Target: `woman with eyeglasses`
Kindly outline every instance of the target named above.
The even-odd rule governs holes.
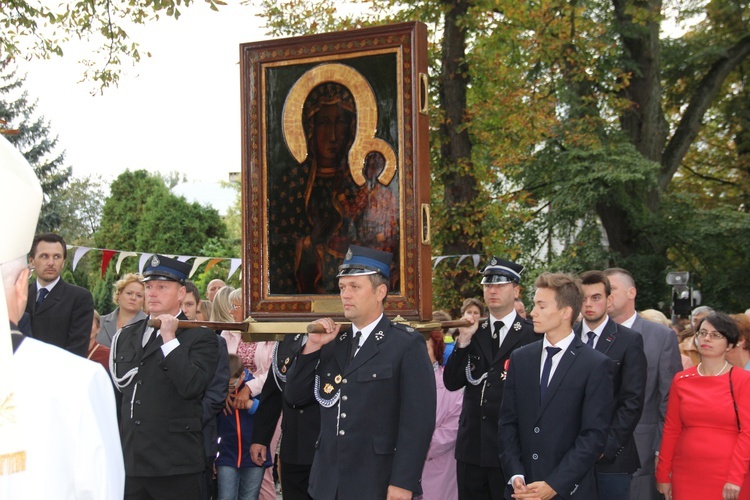
[[[670,391],[666,417],[656,472],[657,488],[668,500],[716,499],[727,500],[750,499],[750,372],[732,367],[726,359],[727,352],[737,344],[739,335],[735,322],[726,314],[714,312],[702,320],[695,337],[695,343],[701,356],[700,364],[675,374]]]

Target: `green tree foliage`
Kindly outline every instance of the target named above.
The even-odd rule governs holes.
[[[32,102],[23,88],[25,77],[19,77],[11,62],[5,60],[0,61],[0,125],[8,132],[4,136],[20,150],[31,165],[40,181],[44,195],[43,203],[37,227],[37,232],[55,232],[60,229],[67,214],[63,205],[58,197],[70,179],[71,168],[64,165],[64,153],[56,151],[58,139],[52,136],[49,123],[40,116],[36,116],[36,102]]]
[[[102,212],[102,217],[99,231],[95,235],[96,247],[114,249],[126,249],[136,251],[150,251],[149,248],[142,249],[137,247],[138,227],[144,215],[144,207],[146,203],[152,196],[163,197],[169,197],[170,193],[162,181],[152,176],[145,170],[128,171],[121,174],[110,186],[110,195],[105,202]]]
[[[472,253],[505,255],[527,264],[529,280],[542,269],[574,271],[617,265],[631,269],[638,284],[638,308],[652,307],[668,300],[665,274],[680,267],[692,271],[707,303],[733,310],[744,309],[750,297],[750,288],[742,282],[748,253],[743,239],[749,225],[747,180],[750,154],[750,106],[748,86],[750,43],[750,12],[746,0],[677,0],[667,5],[660,0],[596,0],[520,2],[509,0],[467,2],[463,0],[363,2],[360,17],[341,16],[333,3],[313,6],[298,0],[264,3],[272,34],[290,35],[398,20],[423,20],[431,26],[430,52],[434,238],[434,254]],[[477,295],[475,271],[447,260],[446,271],[435,276],[436,307],[452,308],[460,297]],[[670,38],[663,30],[667,11],[683,24],[685,35]]]
[[[67,184],[58,194],[56,198],[57,206],[61,219],[61,223],[57,232],[71,245],[93,245],[94,233],[98,231],[105,199],[105,187],[100,176],[89,176],[80,178],[73,176]]]
[[[11,0],[0,3],[0,52],[12,57],[18,56],[44,58],[63,55],[63,45],[71,38],[88,40],[94,48],[89,59],[80,61],[85,69],[83,78],[95,82],[102,88],[117,84],[122,66],[130,62],[138,62],[144,56],[151,56],[148,52],[142,52],[138,43],[131,39],[128,29],[136,25],[142,25],[165,17],[179,19],[182,9],[194,4],[194,0],[87,0],[76,2],[38,2],[22,0]],[[226,4],[223,0],[204,0],[213,11]]]
[[[144,170],[123,172],[110,186],[110,194],[105,203],[100,227],[95,236],[96,245],[101,248],[182,255],[201,255],[201,249],[210,238],[221,240],[226,238],[226,228],[217,211],[199,204],[186,202],[185,197],[173,195],[165,185],[162,177],[150,174]],[[218,257],[226,257],[230,255],[214,255]]]

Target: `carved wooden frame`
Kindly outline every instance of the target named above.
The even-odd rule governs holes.
[[[266,76],[288,71],[325,65],[346,72],[346,67],[357,62],[361,68],[371,57],[393,54],[396,59],[394,78],[398,96],[395,114],[398,120],[398,144],[390,144],[395,154],[386,164],[397,162],[399,210],[399,243],[398,256],[400,279],[397,290],[391,290],[386,303],[386,314],[391,317],[399,315],[408,320],[431,320],[431,274],[429,217],[430,179],[427,104],[427,47],[426,26],[420,23],[403,23],[350,31],[242,44],[240,48],[242,116],[243,284],[246,317],[273,320],[306,320],[326,316],[341,318],[343,313],[340,299],[337,294],[272,293],[269,270],[275,256],[269,254],[269,159],[273,145],[269,143],[273,127],[287,127],[285,121],[270,118],[281,94],[286,101],[292,93],[286,88],[268,90]],[[357,113],[358,135],[360,122],[373,121]],[[287,139],[286,144],[290,152],[296,145]],[[364,144],[365,153],[372,144]],[[378,108],[378,112],[395,112]],[[381,177],[389,174],[386,168]]]

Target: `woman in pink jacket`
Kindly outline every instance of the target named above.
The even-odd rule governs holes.
[[[435,428],[422,475],[423,500],[454,500],[458,498],[456,476],[456,462],[454,454],[459,418],[462,408],[463,390],[452,392],[447,390],[443,383],[443,368],[437,360],[442,360],[445,347],[442,330],[432,331],[431,336],[427,341],[428,352],[434,368],[437,391],[437,404]]]

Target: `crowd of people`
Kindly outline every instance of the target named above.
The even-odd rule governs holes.
[[[64,239],[52,233],[33,236],[33,226],[18,226],[0,248],[3,308],[0,326],[11,328],[0,369],[0,498],[275,499],[274,475],[285,499],[605,499],[750,499],[750,316],[729,315],[701,305],[681,328],[651,311],[635,312],[636,285],[629,271],[618,267],[579,274],[543,273],[534,281],[533,309],[527,314],[520,296],[524,266],[493,256],[481,272],[482,299],[469,297],[461,306],[462,328],[422,333],[384,316],[393,255],[370,248],[351,246],[336,275],[347,326],[324,317],[315,322],[322,333],[288,336],[281,342],[246,342],[236,330],[216,331],[179,322],[199,318],[226,323],[243,321],[243,292],[215,279],[207,287],[206,300],[187,278],[191,265],[155,254],[141,274],[124,275],[113,288],[114,312],[99,318],[88,291],[65,282],[60,276],[68,254]],[[26,170],[19,167],[19,181],[0,203],[22,206],[35,218],[41,202],[37,181]],[[56,379],[45,381],[37,367],[56,366]],[[451,320],[447,311],[435,311],[435,320]],[[59,390],[39,391],[55,382]],[[40,393],[49,407],[39,407]]]

